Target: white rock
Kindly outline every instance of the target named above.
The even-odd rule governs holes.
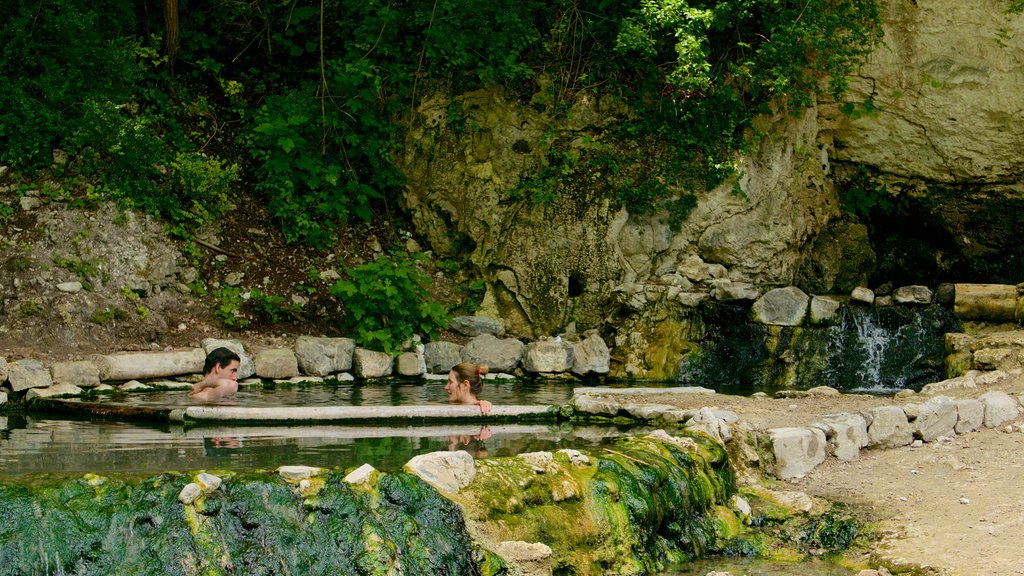
[[[202,487],[195,483],[189,483],[183,487],[178,496],[180,502],[185,505],[189,505],[196,501],[203,493]]]
[[[472,456],[467,451],[440,451],[416,456],[409,460],[404,466],[405,470],[419,477],[439,490],[447,492],[457,492],[471,483],[476,476],[475,463]]]
[[[368,463],[365,463],[345,476],[344,481],[349,484],[354,485],[360,485],[369,483],[372,479],[376,469]]]
[[[196,483],[206,493],[211,493],[219,488],[222,483],[222,479],[215,475],[207,473],[201,473],[197,476]]]
[[[290,481],[296,481],[312,477],[318,476],[323,472],[323,468],[295,465],[285,465],[277,468],[278,474],[283,478]]]
[[[776,428],[768,431],[775,457],[775,474],[782,479],[793,479],[804,475],[825,460],[826,454],[826,437],[822,430],[815,428]]]
[[[1016,419],[1019,413],[1018,404],[1014,399],[1004,392],[1000,391],[991,391],[984,394],[979,398],[984,406],[984,424],[986,427],[993,428],[1001,426]]]

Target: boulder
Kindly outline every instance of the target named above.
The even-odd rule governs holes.
[[[425,343],[423,352],[426,371],[432,374],[445,374],[462,361],[461,359],[463,346],[452,342],[441,341]]]
[[[475,463],[473,458],[467,451],[441,451],[416,456],[409,460],[404,467],[406,471],[420,478],[440,491],[456,493],[470,484],[476,476]]]
[[[356,347],[355,341],[349,338],[336,338],[301,336],[295,340],[294,348],[299,370],[304,374],[316,376],[324,376],[335,373],[351,370],[353,365],[353,355]]]
[[[823,296],[815,296],[811,298],[810,307],[810,322],[814,325],[833,325],[838,323],[841,304],[838,300]]]
[[[52,380],[54,384],[68,384],[80,387],[95,387],[100,384],[99,371],[98,367],[92,362],[88,361],[70,361],[66,362],[57,362],[51,365],[50,369]]]
[[[178,496],[178,500],[184,505],[192,505],[203,493],[202,489],[197,483],[189,483],[183,487]]]
[[[501,339],[489,334],[483,334],[472,339],[465,345],[462,351],[462,361],[486,365],[492,372],[512,372],[519,364],[526,346],[518,339]]]
[[[913,440],[913,427],[909,422],[903,409],[896,406],[883,406],[867,410],[864,414],[869,423],[868,430],[869,446],[877,446],[885,448],[891,448],[909,445]]]
[[[984,407],[984,427],[993,428],[1001,426],[1016,419],[1019,413],[1018,408],[1018,403],[1006,393],[1001,391],[992,391],[984,393],[979,399]]]
[[[957,422],[953,430],[958,434],[962,434],[979,430],[984,424],[984,405],[980,400],[974,399],[959,399],[955,401],[957,408]]]
[[[240,380],[252,377],[255,373],[255,366],[252,357],[246,352],[243,344],[240,340],[232,339],[205,338],[200,343],[202,348],[207,355],[215,349],[222,347],[227,348],[241,357],[238,373],[238,379]]]
[[[937,396],[920,405],[917,417],[914,422],[917,434],[924,442],[931,442],[941,437],[953,435],[957,420],[957,404],[952,398],[945,396]]]
[[[495,336],[500,336],[504,333],[504,329],[500,320],[481,316],[458,316],[453,318],[449,326],[450,329],[463,335],[472,337],[484,334],[489,334]]]
[[[682,259],[676,268],[676,273],[684,277],[693,282],[702,282],[708,280],[710,276],[709,266],[697,255],[691,254]]]
[[[574,349],[573,345],[558,338],[531,342],[525,346],[522,361],[523,370],[533,373],[561,373],[569,371],[574,365]]]
[[[289,379],[299,375],[297,360],[293,350],[285,348],[263,349],[255,355],[254,362],[257,377],[265,379]]]
[[[8,396],[7,392],[1,391],[0,392],[0,405],[5,404],[8,400]],[[0,427],[0,429],[5,429],[5,427]]]
[[[925,286],[919,285],[898,287],[893,293],[893,301],[898,304],[919,304],[924,305],[931,304],[933,296],[932,290]]]
[[[398,355],[396,362],[396,370],[399,375],[409,377],[420,376],[426,373],[426,366],[422,350],[415,352],[404,352]]]
[[[867,288],[863,287],[857,287],[852,290],[850,297],[851,302],[862,303],[860,304],[872,305],[875,300],[875,296],[874,292]]]
[[[841,461],[851,461],[858,458],[860,449],[866,447],[869,442],[867,421],[861,414],[844,413],[824,416],[819,422],[815,423],[811,426],[820,429],[825,433],[828,445],[828,452]]]
[[[0,357],[0,385],[6,382],[8,378],[8,364],[5,358]]]
[[[754,302],[752,309],[753,316],[756,321],[766,325],[798,326],[802,324],[807,312],[810,297],[797,287],[789,286],[770,290]]]
[[[12,391],[18,392],[34,388],[47,388],[53,384],[52,378],[50,372],[38,360],[30,359],[23,359],[9,364],[7,369],[8,373],[8,381]]]
[[[573,359],[572,372],[577,375],[584,376],[591,374],[605,375],[610,371],[610,351],[607,345],[597,332],[593,332],[581,340],[573,343]]]
[[[775,460],[775,474],[781,479],[793,479],[804,475],[826,459],[826,439],[825,434],[821,429],[809,428],[776,428],[768,431]]]
[[[366,379],[371,378],[377,378],[389,376],[392,374],[394,359],[391,355],[383,352],[375,351],[362,348],[356,348],[354,354],[354,372],[357,377]]]

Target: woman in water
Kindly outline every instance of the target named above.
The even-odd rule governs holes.
[[[483,387],[483,376],[488,373],[488,366],[464,362],[457,365],[449,372],[448,378],[445,388],[450,403],[457,404],[470,404],[479,406],[482,415],[488,415],[493,403],[477,398]]]

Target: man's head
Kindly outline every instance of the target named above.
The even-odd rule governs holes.
[[[204,374],[208,375],[218,366],[225,368],[229,366],[232,361],[240,363],[240,356],[226,347],[220,347],[213,350],[207,355],[204,366]]]

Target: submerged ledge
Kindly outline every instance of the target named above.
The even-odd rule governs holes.
[[[279,423],[283,424],[341,422],[356,424],[440,422],[449,421],[500,423],[531,421],[553,422],[563,418],[560,406],[494,406],[486,417],[481,415],[478,406],[465,405],[363,406],[244,407],[238,406],[192,406],[181,408],[140,407],[116,404],[53,399],[36,399],[32,405],[32,411],[128,421],[171,422],[201,425],[226,422],[239,423]]]

